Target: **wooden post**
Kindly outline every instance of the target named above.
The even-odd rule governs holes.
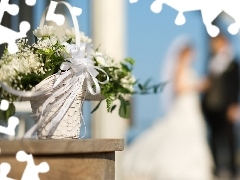
[[[115,151],[122,151],[124,147],[123,139],[104,139],[98,140],[94,139],[86,140],[72,140],[68,139],[56,140],[29,140],[22,140],[4,141],[0,141],[1,154],[0,155],[0,165],[2,161],[3,162],[9,163],[11,167],[8,177],[15,179],[21,179],[23,173],[27,163],[17,161],[16,155],[20,150],[24,151],[28,154],[32,154],[34,162],[36,166],[43,162],[47,162],[50,168],[49,172],[43,173],[39,173],[39,178],[42,180],[113,180],[115,179]]]
[[[93,34],[93,41],[96,48],[99,44],[102,51],[104,50],[117,61],[123,60],[125,53],[125,1],[121,0],[92,0],[93,26],[92,24]],[[105,101],[98,110],[93,114],[92,125],[92,138],[124,138],[128,124],[128,120],[119,117],[117,108],[112,114],[106,112],[106,106]],[[117,153],[116,160],[116,179],[122,180],[121,163],[123,153]]]

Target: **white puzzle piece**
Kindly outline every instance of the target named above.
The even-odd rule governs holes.
[[[59,3],[55,1],[51,1],[50,3],[46,17],[47,22],[48,21],[52,21],[56,23],[56,24],[60,26],[64,24],[65,20],[65,17],[63,15],[59,14],[55,14],[55,11],[58,4]],[[76,16],[80,16],[82,13],[82,9],[77,7],[72,7],[72,13]]]
[[[15,134],[15,129],[16,127],[19,123],[19,119],[17,117],[13,116],[11,116],[8,120],[8,125],[7,127],[1,126],[0,127],[0,133],[6,134],[7,135],[14,136]]]
[[[40,173],[44,173],[48,172],[50,168],[49,167],[48,163],[44,162],[40,163],[39,165],[35,165],[34,160],[32,154],[28,154],[23,151],[18,151],[18,153],[16,155],[16,159],[21,162],[27,162],[27,164],[22,176],[21,180],[40,180],[39,176],[37,175]]]
[[[9,108],[9,102],[8,101],[3,99],[2,101],[1,99],[0,106],[0,110],[5,111]]]
[[[200,10],[202,15],[202,19],[207,31],[210,36],[214,37],[218,35],[220,31],[218,27],[214,25],[212,25],[212,23],[216,17],[220,15],[221,12],[225,12],[235,20],[235,22],[228,26],[228,32],[234,35],[238,33],[240,28],[240,20],[239,1],[237,0],[183,0],[154,0],[150,8],[152,12],[156,13],[160,13],[162,9],[162,5],[165,4],[173,8],[178,11],[178,14],[175,20],[175,24],[178,25],[183,25],[186,21],[184,14],[183,15],[184,12]],[[129,0],[130,3],[134,3],[138,2],[138,0]]]
[[[14,180],[14,179],[7,177],[8,173],[9,173],[11,168],[10,164],[4,162],[0,164],[0,180]]]
[[[11,53],[16,53],[18,50],[18,48],[15,42],[17,39],[21,38],[26,37],[26,33],[30,30],[30,25],[28,22],[24,21],[20,23],[19,30],[21,31],[17,32],[16,32],[8,28],[1,25],[0,26],[0,44],[7,43],[8,43],[8,51]],[[13,4],[9,4],[9,0],[1,0],[0,5],[0,24],[1,24],[4,13],[7,12],[12,15],[17,15],[19,12],[19,8],[17,5]]]
[[[129,0],[130,3],[134,3],[138,2],[138,0]]]
[[[19,7],[15,4],[9,4],[9,0],[1,0],[0,3],[0,24],[2,21],[2,19],[5,12],[8,12],[9,14],[14,16],[18,14],[19,12]]]
[[[36,4],[36,0],[25,0],[25,3],[29,6],[34,6]]]

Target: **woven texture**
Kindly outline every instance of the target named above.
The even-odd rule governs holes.
[[[103,100],[105,98],[101,95],[91,95],[87,90],[86,83],[84,82],[82,89],[78,94],[70,107],[54,131],[53,134],[49,134],[49,127],[53,117],[55,117],[62,105],[60,104],[51,109],[51,110],[45,119],[43,125],[38,129],[37,134],[38,138],[43,139],[50,139],[48,138],[57,139],[78,139],[79,137],[81,125],[81,117],[80,112],[83,106],[84,100],[95,101]],[[52,89],[55,79],[55,74],[47,78],[37,85],[34,89],[36,91],[46,91],[46,93],[40,96],[29,99],[31,103],[32,112],[35,116],[36,123],[40,118],[42,111],[42,106],[49,96],[56,91],[61,87],[64,86],[64,81],[59,84],[56,88]],[[62,97],[57,97],[53,103],[59,99]]]

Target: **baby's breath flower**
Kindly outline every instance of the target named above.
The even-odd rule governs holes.
[[[35,31],[34,29],[33,33],[37,38],[45,37],[53,35],[55,30],[56,30],[53,26],[49,26],[45,25],[44,26],[43,28],[39,28],[39,26]]]

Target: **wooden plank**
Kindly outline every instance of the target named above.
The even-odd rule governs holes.
[[[45,173],[39,173],[39,178],[42,180],[59,180],[63,179],[70,180],[110,180],[114,180],[115,176],[115,161],[114,156],[115,158],[114,152],[106,152],[104,153],[89,153],[70,155],[72,154],[66,155],[42,155],[34,156],[34,161],[36,165],[40,164],[42,162],[46,162],[49,164],[50,168],[49,172]],[[8,177],[15,179],[21,179],[23,173],[26,166],[26,162],[20,162],[16,160],[14,156],[0,156],[0,162],[6,162],[10,164],[12,168],[8,175]]]
[[[50,139],[46,140],[24,139],[24,140],[2,141],[0,141],[1,155],[16,154],[19,150],[23,150],[28,153],[35,154],[69,154],[80,153],[105,152],[122,151],[124,148],[124,140],[122,139],[76,139],[78,140],[70,139],[66,139],[56,140]]]

